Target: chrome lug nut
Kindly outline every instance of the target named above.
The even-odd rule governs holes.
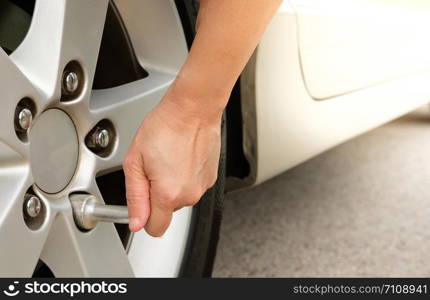
[[[103,149],[108,147],[110,143],[110,134],[108,130],[106,129],[101,128],[97,128],[94,132],[92,136],[92,140],[93,144],[96,148],[101,148]]]
[[[115,128],[111,121],[106,119],[102,119],[104,120],[99,121],[85,137],[85,144],[92,152],[101,157],[106,157],[110,155],[114,149],[114,146],[117,135],[116,134]]]
[[[76,99],[80,95],[83,90],[85,83],[85,79],[84,72],[80,64],[76,61],[70,61],[65,67],[63,71],[62,77],[61,88],[61,97],[60,101],[70,101]]]
[[[21,99],[18,103],[15,108],[14,116],[13,120],[15,132],[18,138],[23,142],[28,142],[28,132],[31,126],[32,126],[33,118],[35,118],[37,114],[36,106],[34,102],[31,98],[26,97]]]
[[[67,92],[71,94],[75,93],[77,90],[79,86],[79,79],[77,73],[73,72],[69,72],[65,74],[64,79],[64,87]]]
[[[32,218],[36,218],[40,213],[42,208],[42,204],[41,200],[37,197],[33,195],[28,195],[25,200],[25,210],[27,215]]]
[[[23,108],[18,114],[18,122],[20,129],[24,130],[25,131],[29,129],[31,125],[33,117],[33,115],[30,109],[26,108]]]

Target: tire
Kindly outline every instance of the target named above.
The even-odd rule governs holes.
[[[221,151],[217,181],[212,188],[208,190],[194,209],[193,223],[192,225],[193,231],[190,237],[189,245],[186,252],[187,256],[184,261],[181,276],[188,277],[211,277],[213,266],[215,259],[222,217],[225,181],[226,159],[226,133],[225,118],[223,118],[222,125],[222,134]]]
[[[184,261],[181,272],[181,276],[186,277],[209,277],[211,276],[215,258],[222,218],[223,202],[225,190],[226,164],[226,124],[225,116],[223,116],[222,124],[221,151],[217,181],[213,187],[207,191],[200,201],[195,207],[193,213],[192,230],[188,244]],[[176,4],[182,23],[184,31],[189,46],[190,48],[195,34],[195,27],[198,10],[198,4],[192,0],[177,0]]]

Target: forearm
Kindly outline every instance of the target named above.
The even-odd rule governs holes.
[[[173,85],[171,91],[175,96],[171,98],[178,103],[178,107],[184,108],[195,114],[211,118],[211,115],[219,115],[225,107],[232,89],[236,81],[256,47],[267,25],[280,4],[282,0],[201,0],[198,20],[197,33],[190,54]]]
[[[201,6],[198,19],[197,35],[188,58],[176,79],[160,102],[145,118],[135,137],[124,162],[124,169],[131,230],[138,231],[144,227],[151,236],[161,236],[169,226],[173,212],[183,207],[196,204],[202,197],[206,190],[215,184],[218,173],[221,150],[221,116],[234,84],[252,53],[281,0],[200,0]]]

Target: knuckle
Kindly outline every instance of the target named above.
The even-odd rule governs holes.
[[[207,187],[208,189],[212,187],[216,184],[218,176],[217,177],[217,173],[214,174],[210,177],[208,187]]]
[[[132,172],[136,170],[137,168],[137,164],[135,159],[131,156],[127,155],[123,162],[123,168],[126,173]]]
[[[140,162],[138,159],[129,159],[123,163],[123,170],[127,180],[127,176],[131,179],[135,179],[139,180],[146,179],[146,177],[144,174],[144,167]]]
[[[204,191],[200,189],[195,189],[188,195],[187,200],[187,206],[192,206],[198,203],[203,195],[204,193]]]
[[[126,191],[126,196],[128,205],[137,205],[135,204],[140,202],[140,201],[138,193],[137,193],[134,191],[129,189],[129,190]]]
[[[140,197],[132,195],[127,194],[127,206],[130,212],[131,211],[140,211],[145,208],[145,203]]]
[[[180,190],[178,188],[171,186],[172,187],[165,188],[161,191],[160,196],[159,194],[161,203],[163,206],[171,208],[175,206],[180,194]]]
[[[212,172],[214,173],[210,174],[207,180],[206,186],[205,184],[206,190],[207,190],[211,188],[216,184],[218,177],[218,176],[217,172]]]

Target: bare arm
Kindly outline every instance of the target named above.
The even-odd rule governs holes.
[[[179,74],[158,106],[146,117],[137,133],[124,162],[128,205],[131,219],[130,226],[131,231],[138,231],[144,227],[148,233],[154,236],[161,236],[169,226],[173,211],[197,203],[205,191],[213,185],[216,181],[220,148],[220,120],[235,82],[252,54],[270,20],[280,4],[282,0],[200,0],[200,5],[196,37],[189,55]]]
[[[174,91],[179,95],[191,99],[190,107],[195,108],[201,117],[203,111],[219,114],[225,107],[232,88],[258,43],[267,25],[281,2],[280,0],[201,0],[200,12],[198,17],[197,34],[188,58],[176,81]],[[177,102],[184,101],[178,98]],[[212,101],[208,99],[217,99]]]

